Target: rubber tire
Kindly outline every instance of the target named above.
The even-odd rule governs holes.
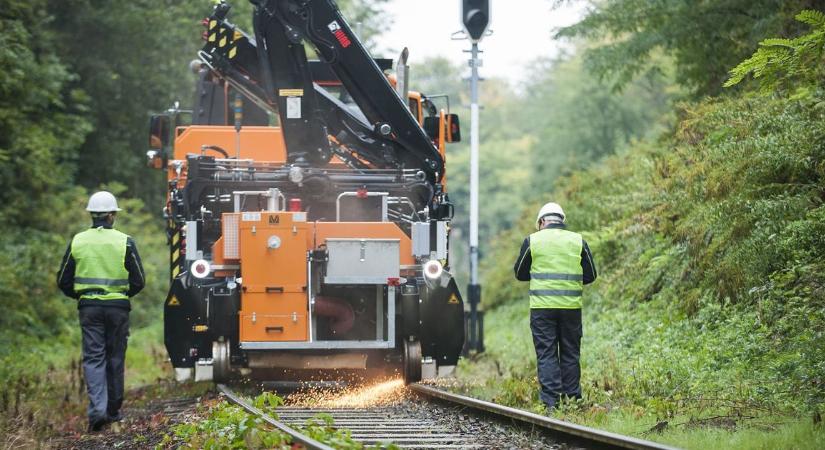
[[[414,341],[404,340],[404,347],[403,369],[404,383],[409,384],[421,381],[422,375],[422,356],[421,345],[419,341]]]

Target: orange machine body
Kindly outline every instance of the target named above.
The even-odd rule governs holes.
[[[171,159],[173,163],[167,165],[167,180],[176,181],[179,188],[184,188],[186,177],[186,156],[192,154],[213,156],[217,158],[226,157],[214,148],[224,149],[229,158],[236,158],[242,160],[250,160],[276,166],[286,164],[287,158],[285,145],[281,128],[276,126],[245,126],[238,133],[233,126],[215,125],[194,125],[178,127],[175,132],[174,154]],[[333,156],[327,167],[336,168],[346,167],[345,163],[337,156]],[[438,149],[444,158],[445,154],[443,142]],[[205,142],[210,144],[204,147]]]
[[[242,280],[241,309],[239,314],[240,342],[309,341],[309,301],[307,252],[324,247],[328,239],[393,239],[399,242],[399,267],[415,265],[415,260],[412,255],[410,238],[393,222],[307,222],[305,212],[263,212],[223,213],[222,221],[230,227],[237,227],[237,231],[225,229],[225,235],[213,245],[213,262],[216,266],[239,265]],[[238,238],[226,241],[227,234]]]

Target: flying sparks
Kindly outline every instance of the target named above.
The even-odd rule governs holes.
[[[361,385],[336,391],[322,390],[311,390],[288,396],[287,403],[291,406],[335,408],[364,408],[380,406],[391,406],[400,403],[406,399],[409,394],[402,379],[392,379],[365,385]]]

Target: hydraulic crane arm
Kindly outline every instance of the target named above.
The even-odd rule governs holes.
[[[226,20],[229,6],[224,3],[217,5],[207,24],[207,43],[200,56],[216,72],[260,105],[278,113],[291,163],[324,164],[333,152],[349,160],[354,167],[421,169],[432,183],[438,182],[443,174],[443,161],[435,146],[390,84],[382,71],[350,29],[333,0],[250,0],[255,6],[253,21],[255,37],[247,36]],[[308,41],[335,74],[360,111],[354,111],[321,86],[314,83],[303,44]],[[331,144],[329,136],[336,138]]]

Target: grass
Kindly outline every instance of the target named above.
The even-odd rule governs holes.
[[[748,96],[680,105],[680,123],[656,141],[642,141],[596,165],[557,181],[558,189],[547,197],[564,205],[571,229],[582,233],[593,251],[600,277],[594,285],[586,287],[583,312],[582,385],[585,401],[554,414],[568,420],[687,447],[819,448],[823,438],[822,416],[825,411],[825,154],[825,112],[818,101],[802,101],[776,96]],[[492,250],[483,263],[488,353],[458,367],[465,392],[515,407],[541,412],[528,319],[527,286],[513,280],[511,264],[541,202],[528,206],[518,226],[493,240]]]
[[[196,417],[193,421],[176,425],[172,429],[172,433],[165,436],[158,449],[174,447],[188,449],[200,448],[209,449],[243,448],[254,449],[289,449],[295,447],[290,436],[276,429],[261,418],[248,413],[240,407],[224,401],[218,401],[201,407],[201,417]],[[352,439],[351,434],[347,429],[335,426],[334,419],[328,414],[319,413],[306,421],[303,425],[294,427],[296,430],[313,439],[337,449],[352,450],[380,449],[395,450],[399,448],[391,443],[386,443],[373,446],[366,446]],[[266,414],[277,418],[278,408],[284,404],[283,399],[274,393],[264,393],[251,400],[254,406]]]
[[[151,384],[161,379],[169,379],[172,374],[172,368],[169,362],[163,342],[163,324],[159,321],[146,327],[138,329],[131,333],[126,360],[126,372],[125,377],[127,389],[135,388]]]
[[[43,342],[22,341],[13,337],[8,338],[9,344],[0,355],[0,440],[1,447],[37,447],[53,435],[84,428],[85,424],[85,409],[87,400],[82,376],[80,335],[79,328],[66,328],[61,335]],[[162,324],[158,323],[149,326],[132,330],[127,351],[126,370],[126,384],[127,390],[151,384],[162,378],[168,378],[171,371],[163,349]]]
[[[708,401],[703,407],[689,408],[687,403],[676,414],[658,413],[651,407],[658,399],[653,396],[647,404],[640,404],[626,392],[605,390],[605,379],[631,384],[634,375],[632,366],[618,363],[613,341],[617,336],[612,328],[600,322],[597,314],[584,308],[585,333],[582,345],[582,381],[585,397],[583,404],[567,406],[553,413],[554,417],[580,424],[690,449],[725,448],[758,449],[812,449],[825,448],[825,429],[821,424],[815,425],[811,417],[758,411],[741,407],[741,417],[736,416],[736,409],[725,408]],[[538,384],[535,373],[535,357],[529,325],[529,309],[526,301],[513,301],[486,313],[486,353],[461,362],[457,372],[459,383],[456,389],[465,394],[539,413],[546,413],[538,398]],[[668,422],[661,432],[650,431],[663,422]],[[604,371],[605,366],[612,367],[612,374]],[[642,328],[651,325],[642,319]],[[649,336],[640,335],[639,340],[646,340]]]

